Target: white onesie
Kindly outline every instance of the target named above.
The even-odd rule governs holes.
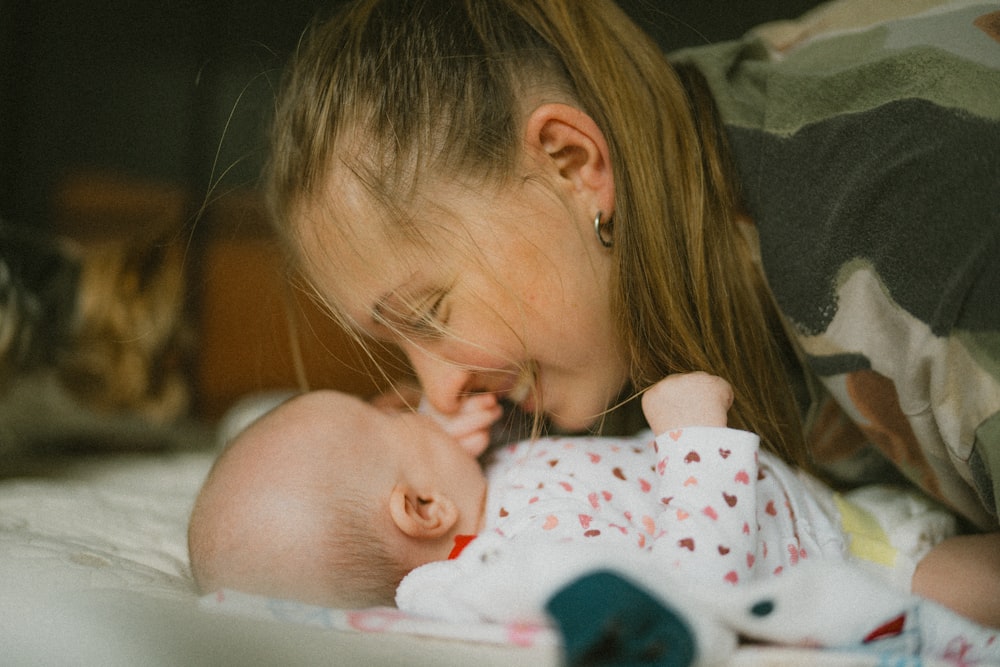
[[[485,529],[513,539],[576,541],[615,540],[631,548],[651,550],[662,567],[682,571],[701,582],[735,582],[776,572],[814,554],[842,558],[845,544],[836,520],[825,512],[795,472],[767,452],[760,452],[756,434],[725,428],[691,427],[664,434],[654,441],[651,435],[621,441],[604,438],[556,438],[518,443],[498,452],[496,461],[488,465],[489,488]]]
[[[629,551],[646,552],[657,571],[682,575],[686,584],[698,587],[726,586],[773,576],[809,558],[853,560],[852,539],[842,527],[842,511],[848,502],[804,473],[796,472],[774,456],[760,450],[756,434],[727,428],[688,427],[660,435],[655,441],[650,433],[630,439],[558,437],[519,442],[499,449],[486,464],[489,486],[483,535],[488,535],[491,550],[515,543],[522,553],[526,545],[599,544],[602,552]],[[401,608],[418,613],[440,608],[440,601],[433,601],[436,580],[456,561],[418,567],[405,578],[399,589],[414,592],[396,596]],[[481,548],[457,555],[457,559],[483,558]],[[942,539],[949,531],[945,527],[932,541]]]

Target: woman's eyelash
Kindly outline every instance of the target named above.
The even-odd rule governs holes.
[[[426,309],[422,309],[414,320],[413,325],[414,330],[421,333],[435,332],[439,332],[447,322],[446,316],[442,318],[443,310],[442,308],[446,295],[444,291],[438,293],[429,301],[429,305]]]
[[[428,337],[442,334],[444,327],[447,323],[447,313],[443,308],[447,294],[446,289],[428,295],[424,300],[414,300],[410,305],[395,307],[389,307],[384,303],[375,307],[375,321],[402,336],[415,336]]]

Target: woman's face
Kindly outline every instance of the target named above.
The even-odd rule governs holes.
[[[397,229],[383,223],[359,187],[330,179],[339,186],[303,215],[303,254],[308,275],[322,296],[338,306],[365,334],[400,345],[408,357],[432,406],[446,415],[455,412],[460,395],[485,391],[519,404],[526,411],[544,413],[557,427],[576,431],[592,425],[623,388],[627,379],[625,356],[614,328],[610,305],[611,252],[600,244],[593,231],[595,211],[578,197],[563,196],[537,179],[528,179],[496,191],[453,184],[432,187],[407,215],[423,236],[422,241],[409,240]]]

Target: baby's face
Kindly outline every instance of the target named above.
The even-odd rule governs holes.
[[[408,568],[445,557],[401,537],[387,510],[390,495],[401,480],[412,481],[434,492],[447,494],[462,515],[459,532],[477,532],[482,513],[487,482],[476,459],[431,418],[417,413],[382,411],[352,396],[326,391],[306,394],[292,399],[251,425],[222,457],[201,495],[192,534],[206,536],[195,540],[219,550],[202,558],[215,573],[206,575],[200,584],[212,589],[223,586],[330,605],[321,582],[330,580],[331,563],[343,562],[339,549],[367,550],[376,542],[398,556]],[[348,515],[361,518],[351,524]]]
[[[316,514],[330,518],[323,528],[327,537],[316,546],[317,553],[325,549],[326,562],[344,562],[338,548],[357,555],[359,542],[368,542],[407,570],[446,557],[452,546],[451,535],[477,533],[483,516],[487,483],[477,459],[431,417],[406,411],[384,411],[354,397],[332,392],[316,392],[296,399],[300,404],[289,406],[299,413],[297,427],[304,431],[291,441],[306,444],[306,449],[315,448],[314,463],[301,466],[312,477],[312,483],[301,486],[318,489]],[[345,520],[353,520],[354,530],[344,531]],[[355,540],[344,540],[344,533],[353,534]]]
[[[394,525],[380,522],[389,512],[390,499],[401,485],[411,489],[411,502],[421,504],[433,496],[444,496],[457,510],[461,518],[458,528],[467,533],[477,533],[484,510],[487,482],[478,460],[435,420],[427,415],[405,411],[379,409],[355,397],[337,392],[321,391],[303,395],[282,406],[271,418],[275,423],[274,436],[284,443],[278,451],[281,460],[273,463],[281,472],[272,477],[272,486],[287,474],[293,488],[310,488],[323,510],[314,513],[330,517],[345,512],[347,507],[363,507],[369,513],[373,536],[403,552],[415,550],[413,542],[390,542],[400,534]],[[297,452],[298,463],[288,463],[291,449]]]

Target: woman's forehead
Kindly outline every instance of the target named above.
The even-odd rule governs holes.
[[[329,196],[305,209],[299,217],[298,242],[303,271],[327,304],[363,328],[369,323],[376,306],[422,284],[438,280],[454,266],[456,254],[440,241],[442,227],[452,223],[443,214],[430,219],[424,214],[413,210],[404,216],[395,215],[367,199],[345,192],[343,196]]]

